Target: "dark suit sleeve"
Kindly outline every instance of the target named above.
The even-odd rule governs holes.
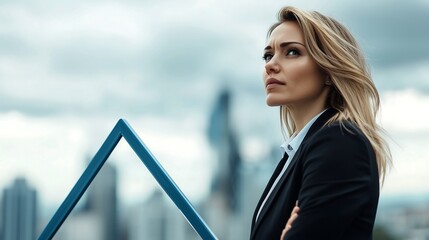
[[[374,182],[374,164],[370,161],[375,161],[372,149],[363,135],[355,130],[351,133],[337,124],[332,126],[322,128],[319,132],[315,134],[308,145],[303,148],[306,152],[301,165],[302,171],[302,184],[299,195],[299,201],[300,211],[298,217],[287,234],[284,240],[307,239],[342,239],[342,235],[365,208],[369,198],[373,195],[379,193],[373,191],[374,187],[369,186]]]

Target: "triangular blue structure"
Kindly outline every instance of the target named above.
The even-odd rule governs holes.
[[[97,174],[122,137],[123,136],[160,185],[180,210],[191,225],[203,240],[210,239],[217,239],[214,234],[193,207],[189,201],[172,179],[155,158],[128,123],[124,120],[120,119],[115,126],[107,138],[73,188],[54,215],[49,222],[41,234],[38,239],[41,240],[52,239],[62,224],[68,216]]]

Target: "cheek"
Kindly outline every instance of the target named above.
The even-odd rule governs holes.
[[[323,87],[323,77],[318,68],[315,64],[311,64],[307,62],[302,64],[297,65],[293,74],[291,72],[291,80],[294,80],[290,83],[293,84],[296,89],[294,90],[304,93],[311,93],[320,91]]]

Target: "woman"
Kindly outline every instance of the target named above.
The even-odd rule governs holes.
[[[269,29],[267,44],[264,50],[263,58],[266,62],[263,77],[267,96],[266,101],[269,106],[280,106],[280,119],[290,137],[282,146],[285,155],[275,170],[265,189],[255,210],[252,224],[251,239],[360,239],[371,239],[379,195],[379,187],[391,162],[390,150],[380,134],[380,129],[375,120],[379,107],[379,96],[365,63],[365,59],[355,40],[345,27],[333,19],[316,12],[307,12],[291,7],[285,7],[279,12],[278,21]]]

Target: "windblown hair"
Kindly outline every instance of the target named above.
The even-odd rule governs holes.
[[[344,126],[344,121],[349,121],[355,124],[365,135],[371,143],[376,155],[379,174],[382,183],[388,169],[392,164],[392,158],[388,144],[382,136],[383,130],[376,122],[376,116],[380,107],[380,98],[377,90],[373,82],[363,54],[355,39],[347,29],[339,22],[318,12],[306,12],[293,7],[284,7],[279,12],[277,22],[271,26],[268,32],[269,37],[273,30],[282,23],[288,21],[292,21],[297,22],[303,32],[305,44],[310,55],[317,63],[324,73],[328,76],[332,83],[331,89],[327,99],[326,106],[336,109],[339,112],[331,118],[327,124],[338,121]],[[280,117],[282,125],[282,129],[286,128],[289,135],[296,131],[296,127],[289,110],[287,106],[280,106]]]

